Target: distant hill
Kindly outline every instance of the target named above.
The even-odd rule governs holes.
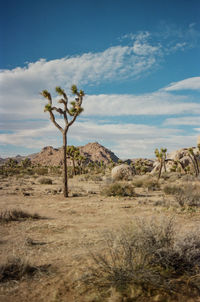
[[[103,161],[105,164],[111,161],[117,162],[119,158],[111,151],[103,146],[96,142],[94,143],[88,143],[87,145],[79,147],[80,153],[82,155],[86,157],[88,161],[95,162],[99,162]],[[34,155],[31,159],[33,163],[35,163],[43,165],[48,165],[57,166],[62,164],[63,158],[63,150],[62,148],[56,149],[50,146],[48,146],[43,148],[40,152]]]
[[[51,146],[47,146],[42,149],[39,153],[32,154],[27,156],[22,156],[18,155],[15,157],[11,157],[19,162],[25,159],[26,158],[30,158],[32,162],[36,164],[40,164],[46,166],[50,165],[53,166],[57,166],[62,164],[63,160],[63,151],[62,147],[60,148],[54,148]],[[89,163],[90,162],[101,162],[101,161],[106,164],[112,160],[114,162],[118,162],[119,159],[113,152],[96,142],[92,143],[89,143],[84,146],[82,146],[78,147],[80,151],[80,154],[86,157]],[[1,165],[5,163],[8,159],[8,158],[4,159],[0,158],[0,163]]]

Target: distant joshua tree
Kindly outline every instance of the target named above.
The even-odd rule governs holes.
[[[63,136],[63,182],[64,190],[63,188],[64,197],[68,197],[68,187],[67,164],[67,160],[66,156],[67,146],[67,135],[69,128],[75,121],[77,117],[81,114],[83,110],[82,105],[83,98],[85,94],[81,89],[79,92],[76,85],[72,85],[71,88],[72,93],[76,96],[75,100],[69,103],[71,104],[70,109],[68,106],[68,98],[64,90],[60,87],[56,87],[55,89],[57,93],[61,96],[61,99],[57,102],[64,105],[64,109],[59,108],[52,105],[52,99],[51,94],[47,91],[49,90],[43,90],[40,94],[48,100],[48,104],[45,105],[44,112],[49,112],[50,118],[53,123],[61,132]],[[65,124],[63,128],[56,122],[55,118],[54,111],[58,112],[61,116],[62,114]]]
[[[155,154],[160,164],[158,176],[158,180],[160,179],[162,171],[163,166],[164,168],[166,173],[166,164],[165,166],[166,159],[166,155],[167,149],[161,148],[160,151],[156,148],[155,150]]]
[[[72,160],[73,168],[73,174],[76,175],[76,171],[75,162],[78,158],[78,157],[80,154],[79,149],[76,147],[72,145],[73,146],[67,146],[67,158],[70,158]]]

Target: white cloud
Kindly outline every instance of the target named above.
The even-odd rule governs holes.
[[[117,46],[111,47],[102,52],[96,53],[87,53],[79,56],[71,57],[48,61],[41,59],[34,63],[29,63],[27,67],[21,68],[19,67],[12,70],[4,70],[0,71],[1,96],[10,96],[12,91],[12,96],[24,96],[37,95],[38,92],[45,87],[48,89],[54,87],[58,83],[60,85],[70,87],[71,84],[75,83],[79,85],[89,84],[113,80],[117,81],[126,78],[137,77],[153,67],[156,62],[156,47],[150,46],[152,45],[140,44],[139,55],[136,54],[132,46]]]
[[[49,123],[44,126],[45,127],[33,129],[17,130],[16,131],[13,129],[12,133],[0,134],[0,145],[11,145],[22,146],[28,148],[41,148],[47,144],[49,145],[52,141],[55,144],[57,141],[57,137],[53,124]]]
[[[185,50],[186,46],[187,48],[187,43],[185,42],[181,42],[183,43],[177,43],[174,45],[170,47],[169,46],[168,52],[175,52],[179,50],[183,50],[181,51]]]
[[[194,116],[188,116],[186,117],[169,118],[168,118],[164,121],[163,125],[168,125],[172,126],[185,125],[191,126],[196,125],[200,125],[200,117]]]
[[[176,129],[161,128],[159,127],[140,124],[97,124],[93,122],[83,122],[77,121],[70,129],[68,136],[69,144],[71,140],[76,141],[76,145],[82,145],[88,142],[98,141],[116,153],[119,157],[124,158],[145,157],[154,156],[153,153],[156,147],[167,147],[169,151],[171,151],[176,148],[185,146],[185,141],[190,146],[195,143],[196,139],[194,136],[185,137],[180,130]],[[16,131],[10,134],[0,134],[0,144],[2,145],[6,144],[22,146],[32,148],[41,148],[48,145],[58,146],[62,144],[62,136],[56,128],[49,121],[43,128],[23,130]]]
[[[180,95],[175,95],[162,91],[152,93],[139,95],[140,96],[132,95],[95,95],[87,96],[84,103],[84,109],[85,107],[84,115],[96,115],[109,116],[132,115],[154,115],[183,114],[187,113],[196,114],[200,113],[200,104],[193,102],[187,102],[187,97]]]
[[[181,81],[172,83],[167,87],[163,90],[168,91],[185,90],[200,90],[200,77],[194,77],[186,79],[185,79]]]
[[[48,61],[41,59],[34,63],[30,63],[24,68],[18,67],[11,70],[0,70],[0,115],[10,114],[21,115],[25,118],[30,116],[35,117],[42,117],[42,110],[41,100],[38,93],[44,89],[50,90],[57,85],[68,88],[75,83],[83,88],[87,85],[97,84],[110,81],[119,81],[128,78],[137,78],[141,76],[145,76],[147,71],[152,70],[157,63],[157,47],[141,41],[142,40],[138,38],[139,44],[128,46],[117,46],[111,47],[102,52],[96,53],[88,53],[77,56]]]

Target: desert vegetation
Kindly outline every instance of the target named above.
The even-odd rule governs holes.
[[[105,250],[99,253],[91,253],[92,265],[89,266],[87,272],[83,274],[81,281],[85,284],[85,289],[89,291],[94,291],[98,292],[99,300],[110,297],[114,302],[116,298],[121,301],[156,301],[167,301],[170,299],[179,300],[180,296],[191,297],[199,296],[200,290],[200,278],[199,274],[200,270],[199,256],[200,252],[200,240],[198,234],[199,229],[195,230],[189,234],[185,234],[181,236],[175,231],[175,227],[173,219],[164,217],[153,217],[149,220],[139,219],[116,234],[107,234],[104,240]]]
[[[10,159],[0,167],[0,230],[1,234],[0,243],[0,301],[82,302],[155,301],[200,301],[200,226],[199,222],[200,210],[200,184],[194,165],[194,154],[199,165],[198,153],[195,148],[185,160],[188,150],[182,150],[183,158],[176,158],[176,169],[171,169],[175,163],[173,156],[170,161],[165,150],[157,151],[163,153],[157,161],[138,159],[131,161],[120,161],[105,149],[102,157],[103,148],[97,144],[90,144],[84,153],[81,148],[71,146],[65,151],[68,162],[68,200],[63,195],[62,165],[58,157],[59,151],[48,147],[35,157],[40,159],[41,163],[31,158],[18,161]],[[57,158],[53,165],[47,165],[48,158],[53,158],[54,154]],[[90,153],[88,148],[99,152],[97,157]],[[193,156],[193,163],[190,157]]]

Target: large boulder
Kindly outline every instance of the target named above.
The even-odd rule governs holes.
[[[121,164],[121,165],[114,167],[111,172],[111,176],[113,180],[127,180],[133,176],[134,176],[135,172],[134,174],[134,169],[130,166],[126,164]]]

